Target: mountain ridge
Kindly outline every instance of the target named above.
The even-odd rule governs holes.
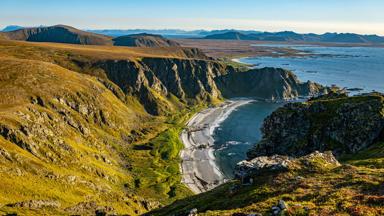
[[[178,43],[167,39],[159,35],[155,35],[141,34],[121,36],[115,38],[108,36],[80,30],[70,26],[62,25],[56,25],[54,26],[44,27],[24,28],[11,31],[4,32],[0,32],[0,36],[4,37],[11,40],[16,40],[36,42],[50,42],[74,44],[89,45],[121,46],[140,47],[163,47],[180,46]]]
[[[256,34],[246,34],[235,31],[230,32],[226,32],[226,33],[210,35],[201,39],[211,39],[234,40],[244,40],[267,41],[290,42],[296,42],[294,41],[303,42],[312,42],[347,43],[384,43],[384,37],[376,35],[362,35],[351,33],[335,33],[313,34],[314,33],[306,34],[301,34],[290,31],[277,32],[273,33],[269,32],[265,32]]]

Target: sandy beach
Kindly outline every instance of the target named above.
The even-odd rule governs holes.
[[[196,114],[191,118],[182,132],[180,137],[185,147],[180,153],[182,160],[181,168],[182,172],[182,182],[188,186],[194,193],[200,193],[211,189],[221,184],[227,180],[215,163],[214,150],[213,146],[214,144],[214,140],[212,136],[214,131],[219,125],[223,121],[228,117],[230,113],[238,107],[251,102],[253,100],[247,99],[239,99],[237,100],[230,100],[217,107],[209,108]]]

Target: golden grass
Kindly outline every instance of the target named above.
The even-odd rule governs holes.
[[[35,42],[14,41],[8,40],[0,40],[0,56],[12,56],[29,58],[36,57],[39,55],[45,56],[49,53],[68,52],[73,55],[83,55],[91,58],[95,60],[107,59],[122,60],[128,59],[131,60],[139,59],[144,57],[161,58],[187,58],[183,50],[186,48],[174,47],[162,47],[158,48],[136,47],[107,46],[97,45],[81,45],[57,43]],[[27,54],[32,54],[32,56],[28,56]]]

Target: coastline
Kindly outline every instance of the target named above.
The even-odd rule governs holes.
[[[182,161],[181,166],[182,178],[182,182],[188,186],[194,193],[199,193],[207,191],[225,182],[226,178],[220,170],[215,161],[213,132],[236,108],[254,101],[250,99],[237,99],[235,100],[228,100],[219,106],[206,109],[194,115],[188,122],[185,129],[181,133],[180,138],[185,148],[180,153]]]

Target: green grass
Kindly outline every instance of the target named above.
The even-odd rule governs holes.
[[[152,139],[144,143],[138,144],[130,150],[132,167],[133,167],[132,173],[135,173],[135,186],[132,190],[150,200],[156,200],[163,204],[169,204],[176,200],[190,196],[193,194],[181,181],[180,165],[181,161],[179,154],[184,147],[179,138],[181,132],[186,122],[192,115],[206,106],[202,105],[190,109],[186,109],[167,118],[164,130]]]

